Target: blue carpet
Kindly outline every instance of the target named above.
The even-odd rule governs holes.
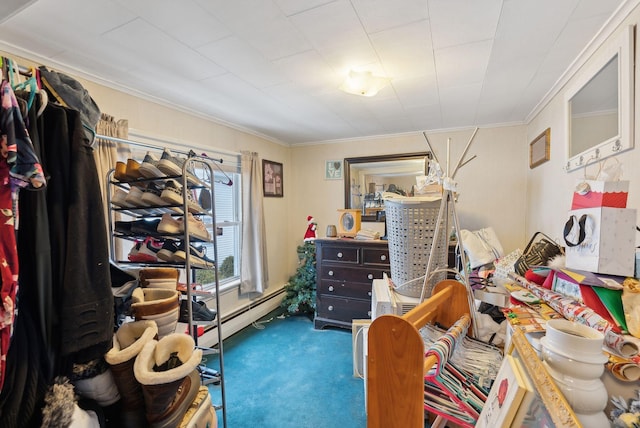
[[[224,341],[224,364],[227,428],[366,428],[363,379],[353,377],[351,331],[335,329],[315,330],[312,321],[305,316],[279,317],[274,313],[264,318],[273,318],[260,330],[250,326]],[[214,403],[219,402],[220,388],[213,385],[209,387]],[[217,357],[211,356],[208,366],[217,368]],[[222,415],[218,412],[218,424],[222,428]]]

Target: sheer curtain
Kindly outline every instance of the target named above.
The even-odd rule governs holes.
[[[105,231],[109,234],[108,221],[109,211],[106,191],[107,177],[108,172],[115,167],[117,161],[125,161],[130,155],[130,150],[128,145],[101,138],[96,138],[94,142],[94,157],[99,178],[101,191],[102,195],[105,219]],[[128,139],[128,120],[122,119],[116,121],[114,117],[103,113],[96,127],[97,134],[122,139]],[[120,245],[117,241],[114,253],[118,257],[120,249]],[[119,214],[115,215],[119,218]]]
[[[240,294],[257,293],[262,294],[268,286],[268,275],[265,228],[259,157],[256,152],[242,151],[241,156],[241,170],[243,191],[242,196],[243,204],[242,208],[243,218],[241,270]]]

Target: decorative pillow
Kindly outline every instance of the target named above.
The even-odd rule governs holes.
[[[469,262],[471,269],[493,262],[504,255],[503,249],[494,231],[490,226],[473,232],[463,229],[460,231],[461,241]]]

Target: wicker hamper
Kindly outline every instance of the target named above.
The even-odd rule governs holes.
[[[448,235],[445,215],[439,219],[441,200],[428,200],[418,197],[411,198],[385,199],[386,221],[391,273],[391,279],[395,286],[395,291],[403,295],[411,297],[421,297],[424,279],[433,243],[435,243],[434,256],[431,266],[431,272],[438,268],[446,268],[448,255]],[[425,298],[430,297],[432,288],[437,282],[446,279],[446,270],[430,275],[425,294]],[[441,226],[437,237],[435,236],[438,220]]]

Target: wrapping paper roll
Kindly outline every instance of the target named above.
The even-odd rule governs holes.
[[[620,356],[610,355],[609,360],[606,365],[607,369],[619,380],[627,382],[637,382],[640,378],[640,365],[632,360],[619,357]]]
[[[604,345],[612,351],[621,356],[627,358],[639,359],[640,342],[633,336],[619,334],[613,331],[613,326],[607,321],[590,308],[565,295],[540,287],[530,282],[526,278],[511,272],[510,277],[529,290],[536,296],[544,301],[551,307],[567,319],[573,321],[586,325],[604,334]]]

